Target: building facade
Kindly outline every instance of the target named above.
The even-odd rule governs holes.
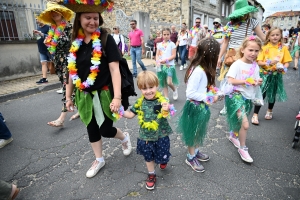
[[[300,25],[300,11],[286,11],[284,12],[277,12],[271,15],[266,18],[265,23],[269,24],[272,26],[276,26],[281,28],[284,29],[284,28],[289,29],[292,27],[297,27],[297,25]]]

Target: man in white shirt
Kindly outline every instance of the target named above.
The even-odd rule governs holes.
[[[284,27],[283,34],[283,38],[289,38],[289,31],[285,28]]]
[[[205,38],[205,30],[201,25],[201,20],[198,16],[195,21],[195,26],[192,27],[189,32],[189,49],[188,56],[189,60],[193,60],[192,59],[196,53],[198,44],[201,39]]]

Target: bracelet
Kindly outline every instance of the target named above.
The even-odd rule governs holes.
[[[123,99],[119,98],[114,97],[113,99],[117,99],[123,101],[121,100]]]
[[[65,101],[66,104],[68,101],[73,101],[70,99],[66,100]]]

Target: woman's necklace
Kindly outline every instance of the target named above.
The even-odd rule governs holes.
[[[223,27],[224,33],[225,31],[225,36],[228,37],[230,37],[234,31],[238,29],[241,25],[241,24],[245,22],[245,20],[241,20],[243,21],[239,22],[233,26],[232,22],[230,21],[226,24],[227,25]]]
[[[142,110],[142,105],[144,98],[143,94],[137,101],[138,102],[134,105],[134,109],[135,108],[139,109],[136,111],[138,116],[139,123],[141,127],[149,130],[154,130],[154,131],[158,130],[159,125],[157,121],[162,118],[165,118],[169,116],[170,115],[165,115],[164,112],[160,112],[157,116],[156,120],[153,120],[149,122],[145,122],[144,119],[144,113]],[[156,92],[155,97],[153,98],[157,99],[160,104],[167,102],[168,102],[165,97],[162,96],[160,92]]]
[[[167,41],[163,41],[162,44],[162,51],[166,51],[168,45],[170,41],[169,40]]]
[[[63,31],[67,24],[65,21],[61,21],[60,25],[58,26],[57,26],[54,24],[51,25],[51,27],[48,32],[48,36],[46,38],[45,44],[48,48],[48,50],[50,54],[54,54],[56,52],[56,48],[58,41],[58,39]]]
[[[90,68],[90,73],[88,76],[86,81],[82,82],[80,78],[77,73],[78,69],[76,67],[76,52],[78,51],[81,44],[85,37],[85,36],[83,31],[81,27],[78,32],[78,36],[77,37],[72,44],[68,58],[68,65],[69,73],[73,81],[73,84],[81,91],[85,89],[91,87],[89,86],[94,85],[94,83],[98,74],[99,70],[100,61],[102,54],[101,48],[100,37],[101,33],[99,28],[93,33],[91,37],[92,41],[93,49],[91,61],[92,65]]]

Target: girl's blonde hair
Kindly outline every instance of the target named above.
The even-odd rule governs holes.
[[[150,71],[147,70],[147,71],[140,72],[137,77],[137,85],[140,90],[147,87],[151,87],[156,86],[157,88],[159,83],[157,75],[154,72]]]
[[[282,35],[283,32],[281,28],[277,27],[273,27],[267,32],[266,37],[266,39],[264,43],[264,45],[268,44],[270,41],[269,37],[272,31],[279,29],[277,30],[279,30],[281,35],[281,39],[278,41],[282,43],[280,44],[283,44],[283,33]]]
[[[248,45],[249,41],[256,42],[257,44],[260,48],[261,50],[262,48],[262,41],[256,36],[251,35],[251,36],[246,37],[243,41],[240,47],[237,52],[236,56],[238,57],[236,58],[242,58],[243,56],[242,50],[246,48]]]

